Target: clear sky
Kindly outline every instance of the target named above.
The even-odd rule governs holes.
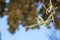
[[[55,30],[51,22],[51,27],[53,28],[49,29],[48,30],[45,26],[44,28],[44,25],[41,26],[39,30],[38,29],[30,30],[26,32],[25,30],[26,29],[22,27],[22,25],[19,26],[20,30],[17,30],[15,34],[14,35],[10,34],[10,33],[8,30],[9,25],[8,27],[7,23],[7,16],[2,17],[4,18],[0,18],[0,26],[1,38],[3,40],[44,40],[55,39],[55,38],[60,40],[60,31],[59,30]]]
[[[56,40],[54,39],[59,40],[60,40],[60,30],[58,30],[54,29],[53,24],[53,23],[50,24],[52,28],[50,29],[49,30],[46,26],[45,28],[44,25],[40,26],[40,29],[38,29],[30,30],[26,32],[24,27],[21,26],[23,25],[19,25],[19,29],[21,30],[16,30],[16,33],[14,35],[10,34],[9,30],[8,32],[8,28],[9,26],[7,24],[7,20],[8,16],[4,16],[3,18],[0,18],[0,28],[1,36],[1,40]],[[8,2],[8,1],[7,0],[7,2]]]

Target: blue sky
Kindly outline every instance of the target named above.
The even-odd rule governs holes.
[[[4,18],[0,18],[0,25],[1,27],[0,27],[0,31],[1,31],[1,37],[2,37],[2,40],[37,40],[38,39],[39,40],[39,39],[42,39],[43,40],[45,39],[48,40],[48,38],[46,37],[46,35],[43,35],[47,33],[44,33],[43,31],[46,31],[46,30],[42,30],[41,28],[40,30],[35,29],[35,30],[29,30],[28,32],[25,32],[25,29],[24,28],[22,28],[22,25],[18,26],[21,27],[20,30],[15,33],[14,35],[12,35],[8,31],[7,29],[8,29],[8,26],[6,22],[7,22],[6,18],[7,19],[7,16],[5,16]],[[44,36],[45,36],[45,37]],[[41,38],[40,38],[41,37]]]
[[[55,30],[51,22],[51,24],[50,24],[52,28],[50,29],[49,29],[45,27],[44,26],[44,25],[41,26],[39,30],[38,29],[30,30],[26,32],[25,30],[26,29],[21,26],[23,25],[19,25],[19,29],[21,30],[16,30],[16,33],[14,35],[10,34],[10,33],[8,30],[9,25],[8,27],[7,23],[7,17],[9,16],[5,16],[2,18],[0,18],[0,26],[1,38],[3,40],[48,40],[52,38],[54,39],[57,38],[59,40],[60,40],[60,36],[58,35],[60,35],[60,31],[59,30]],[[52,37],[52,35],[53,35],[53,36]],[[49,36],[50,36],[50,37],[49,38]]]
[[[51,40],[49,39],[54,40],[56,40],[54,39],[60,40],[60,30],[56,30],[53,25],[53,23],[50,24],[52,28],[50,29],[49,30],[46,26],[45,28],[43,24],[42,26],[41,24],[40,29],[38,29],[30,30],[26,32],[24,27],[21,26],[23,25],[19,25],[19,29],[21,30],[16,30],[16,33],[13,35],[8,31],[9,25],[7,25],[7,20],[8,16],[4,16],[3,18],[0,18],[0,28],[1,36],[1,40]],[[8,0],[7,3],[9,2]],[[39,9],[39,8],[38,7],[38,9]]]
[[[47,33],[47,30],[43,30],[47,28],[43,28],[39,30],[35,29],[36,30],[30,30],[27,32],[25,32],[25,28],[22,27],[22,25],[19,26],[20,30],[17,30],[15,34],[14,35],[10,34],[8,30],[6,29],[8,29],[7,20],[6,21],[7,17],[6,15],[4,18],[0,18],[1,20],[0,19],[0,24],[1,28],[0,26],[1,36],[2,40],[40,40],[38,39],[44,40],[44,39],[48,40],[47,35],[46,31]]]

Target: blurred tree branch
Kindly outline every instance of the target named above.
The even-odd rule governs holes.
[[[57,17],[58,14],[60,15],[60,13],[58,13],[56,12],[60,12],[60,5],[59,0],[10,0],[10,2],[8,6],[8,10],[6,15],[8,15],[8,19],[6,20],[8,20],[9,30],[11,33],[14,33],[17,28],[18,28],[19,22],[20,21],[22,22],[19,24],[24,24],[22,25],[26,26],[26,29],[30,29],[39,28],[39,26],[43,24],[49,26],[50,21],[54,20],[52,21],[55,23],[55,27],[60,29],[60,24],[59,26],[60,22],[60,18]],[[38,17],[37,15],[39,12],[37,12],[36,8],[37,10],[37,5],[35,4],[40,3],[42,2],[43,4],[44,9],[43,7],[40,12],[42,13],[39,14],[43,13],[43,16],[39,18]],[[0,9],[3,9],[1,10],[0,11],[1,12],[3,13],[0,13],[0,15],[4,16],[3,15],[4,10],[3,12],[5,4],[5,0],[4,1],[2,0],[3,1],[0,0],[0,3],[1,3],[2,7],[0,5]],[[37,23],[37,20],[42,21],[39,23]],[[1,2],[3,2],[2,4]],[[57,10],[56,8],[57,6]]]

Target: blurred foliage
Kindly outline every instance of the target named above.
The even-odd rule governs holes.
[[[8,10],[7,13],[8,17],[7,21],[8,19],[9,31],[12,33],[14,33],[16,29],[17,29],[19,24],[23,24],[25,26],[29,26],[37,23],[37,19],[35,18],[38,18],[37,14],[39,13],[36,11],[37,7],[36,3],[42,2],[42,4],[43,2],[47,9],[49,6],[49,1],[51,0],[10,0],[10,2],[8,6]],[[59,15],[60,15],[60,13],[59,14],[57,13],[59,12],[60,12],[60,5],[60,0],[52,0],[52,5],[53,3],[54,7],[57,7],[56,14],[55,16],[54,14],[55,27],[60,29],[60,18],[57,17],[57,15]],[[3,16],[5,4],[5,0],[0,0],[0,5],[1,3],[0,7],[1,11],[0,9],[0,15]],[[40,12],[41,13],[44,15],[42,17],[45,21],[47,18],[50,14],[48,15],[46,15],[46,9],[42,8]],[[18,22],[21,21],[21,23]],[[35,28],[37,28],[36,26]],[[38,26],[38,28],[39,28],[39,27]]]
[[[54,7],[56,8],[57,7],[56,11],[55,9],[56,13],[54,16],[54,20],[55,28],[60,29],[60,16],[59,18],[60,12],[60,0],[51,0]],[[44,0],[44,3],[48,9],[49,4],[48,6],[49,2],[48,0]],[[47,17],[51,14],[48,15],[47,16],[44,12],[43,16],[44,15],[43,17],[46,21]]]
[[[4,0],[0,0],[0,17],[3,17],[3,14],[5,6],[6,2],[5,4]]]

